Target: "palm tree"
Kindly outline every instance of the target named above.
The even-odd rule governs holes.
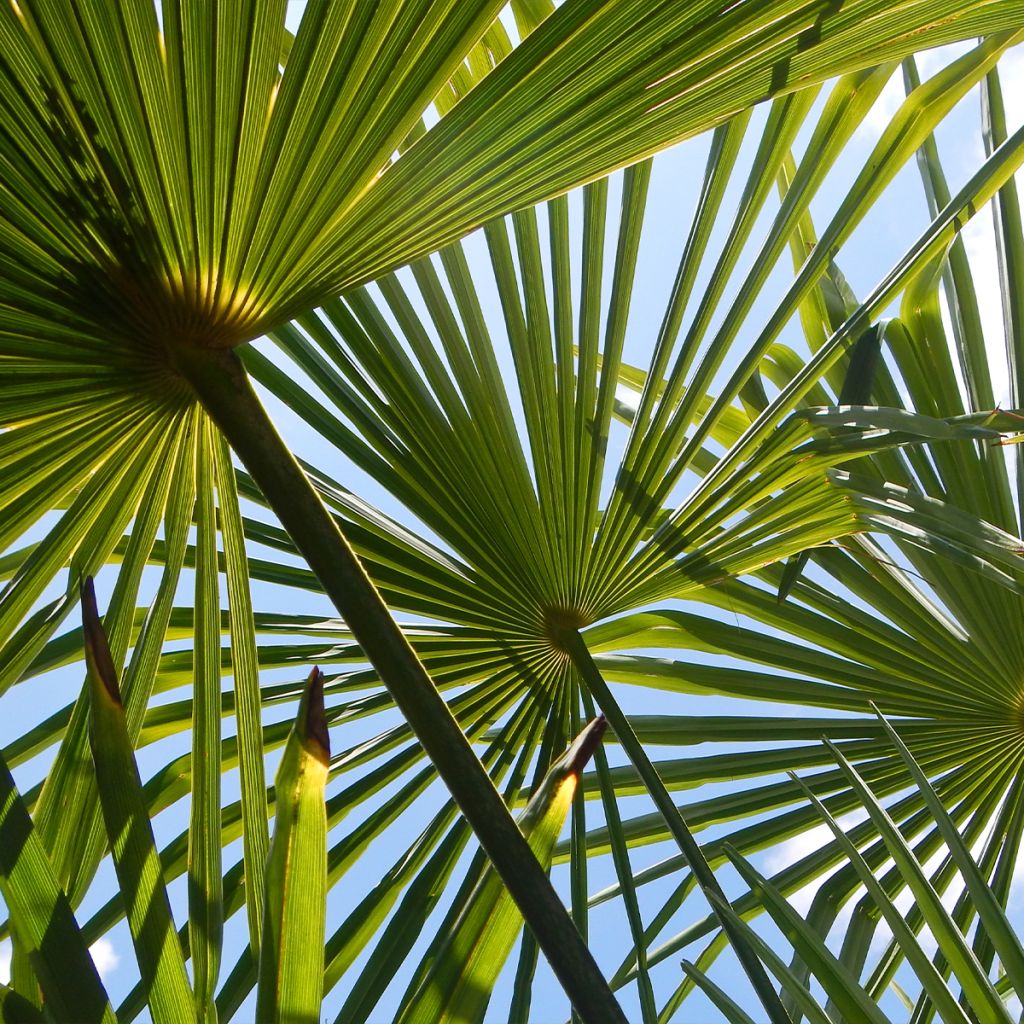
[[[644,929],[627,846],[671,835],[705,891],[721,899],[689,832],[729,816],[781,812],[752,827],[757,847],[801,827],[789,784],[771,786],[746,808],[675,811],[666,789],[737,770],[726,762],[650,764],[643,742],[687,743],[704,727],[756,743],[761,723],[628,720],[604,679],[785,699],[861,711],[870,695],[898,725],[930,774],[971,763],[950,749],[943,713],[996,714],[981,697],[958,705],[941,690],[1007,659],[998,637],[1014,615],[1016,572],[1014,508],[1000,458],[976,444],[1017,421],[991,412],[963,255],[954,242],[945,275],[971,391],[963,402],[954,371],[925,383],[915,354],[936,336],[936,263],[968,217],[999,195],[1008,281],[1019,269],[1019,228],[1006,185],[1024,157],[1020,133],[1002,140],[996,102],[987,109],[992,152],[960,193],[947,195],[928,137],[954,103],[981,79],[996,98],[995,64],[1023,19],[1024,3],[735,3],[513,4],[516,46],[492,3],[311,4],[292,40],[280,4],[168,5],[19,3],[3,10],[2,316],[5,588],[0,598],[0,673],[5,689],[76,657],[81,634],[58,631],[77,604],[77,579],[120,563],[104,622],[121,679],[127,735],[136,746],[191,729],[191,753],[153,775],[144,791],[152,814],[189,795],[190,830],[161,850],[165,878],[189,874],[188,929],[197,1013],[210,1013],[219,980],[223,920],[245,906],[251,940],[216,996],[226,1016],[256,982],[269,832],[264,757],[289,731],[262,713],[300,695],[295,677],[261,686],[260,671],[321,663],[336,740],[328,824],[357,809],[365,819],[332,835],[326,871],[332,884],[441,776],[454,797],[327,941],[325,985],[347,981],[341,1020],[365,1019],[428,921],[474,830],[528,921],[512,1009],[525,1017],[539,944],[586,1019],[620,1019],[601,977],[506,808],[533,790],[597,701],[633,766],[611,769],[599,750],[589,795],[602,795],[608,828],[587,830],[584,799],[575,802],[569,853],[575,925],[586,936],[587,854],[612,849],[635,949],[612,984],[636,974],[645,1020],[655,1014],[649,965],[691,935],[731,932],[756,984],[764,975],[728,909],[649,956],[646,948],[672,910]],[[621,361],[651,163],[634,163],[672,141],[715,128],[701,200],[650,365],[636,372]],[[95,780],[87,770],[89,691],[39,724],[4,752],[11,766],[61,740],[45,783],[25,799],[57,883],[78,906],[108,848]],[[864,303],[850,297],[831,258],[893,173],[924,146],[934,223]],[[819,241],[808,215],[810,198],[877,93],[910,49],[980,35],[987,40],[911,94]],[[249,383],[249,374],[307,424],[427,528],[420,536],[285,447]],[[756,101],[773,97],[731,236],[684,336],[679,330]],[[789,244],[798,256],[793,286],[729,377],[720,371],[768,271]],[[513,363],[504,376],[460,235],[483,223]],[[907,777],[885,762],[877,724],[790,722],[792,739],[832,732],[861,758],[883,758],[869,780],[897,793]],[[606,652],[697,644],[794,674],[784,685],[743,668],[715,670]],[[775,184],[785,195],[753,272],[714,333],[708,331],[729,277]],[[795,639],[751,645],[673,603],[683,598],[732,604]],[[326,593],[345,621],[289,614],[281,590],[265,609],[263,582]],[[844,351],[870,352],[883,338],[917,411],[908,412],[884,367],[865,385]],[[908,565],[935,587],[941,606],[859,535],[874,529],[894,532]],[[754,749],[742,771],[749,776],[822,763],[802,746],[786,758]],[[579,258],[584,282],[575,308],[569,188],[585,181]],[[612,269],[602,259],[612,232],[606,172],[626,164]],[[842,610],[819,573],[830,573],[892,624]],[[621,822],[616,799],[645,786],[659,817]],[[780,327],[799,312],[810,348],[806,363],[776,344]],[[846,385],[889,409],[825,413]],[[382,715],[372,739],[347,745],[341,723]],[[32,994],[25,936],[16,932],[15,989]],[[615,416],[630,423],[627,449],[613,468],[607,447]],[[989,589],[965,583],[936,554],[985,569]],[[82,926],[87,938],[103,933],[123,911],[115,901]],[[811,786],[845,808],[851,793],[825,772]],[[466,902],[486,859],[472,858],[452,914]],[[138,609],[147,564],[160,566],[154,603]],[[792,555],[785,606],[765,593]],[[901,293],[910,312],[882,329],[876,318]],[[221,774],[238,769],[239,800],[222,807]],[[939,666],[911,669],[908,647],[935,650]],[[152,696],[190,681],[187,699],[151,706]],[[798,166],[789,154],[804,123],[815,129]],[[224,868],[222,847],[241,835],[242,861]],[[193,569],[194,596],[179,606],[182,568]],[[993,770],[989,812],[1013,764]],[[813,107],[822,82],[839,73],[822,110]],[[859,475],[847,462],[885,449]],[[545,199],[547,210],[494,219]],[[694,884],[683,874],[667,909]],[[399,629],[388,609],[418,617]],[[247,345],[269,333],[276,350]],[[947,796],[962,800],[966,771]],[[818,547],[853,534],[848,548]]]

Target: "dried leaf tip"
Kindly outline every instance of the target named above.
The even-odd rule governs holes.
[[[594,753],[601,741],[607,729],[607,721],[602,714],[591,720],[588,724],[578,735],[563,756],[567,774],[579,775]]]
[[[119,705],[122,703],[117,676],[106,635],[98,613],[93,580],[92,576],[86,576],[81,584],[80,589],[86,660],[90,674],[101,683],[112,700]]]
[[[300,708],[298,723],[303,740],[310,746],[316,748],[314,751],[325,765],[330,761],[330,741],[326,718],[324,698],[324,675],[318,666],[314,666],[308,677]]]

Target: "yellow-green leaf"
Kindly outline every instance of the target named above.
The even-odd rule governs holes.
[[[82,611],[90,694],[89,738],[104,821],[142,979],[155,1024],[166,1021],[186,1024],[193,1020],[192,996],[165,886],[164,879],[124,713],[117,676],[106,635],[98,614],[91,576],[82,585]]]
[[[522,916],[496,872],[489,865],[461,914],[454,923],[435,961],[397,1019],[402,1024],[441,1024],[448,1021],[475,1022],[482,1020],[495,982],[513,948],[523,924]],[[517,821],[533,852],[546,870],[550,866],[554,845],[564,825],[581,772],[604,734],[606,724],[603,716],[593,719],[549,770]]]
[[[274,835],[268,857],[256,1019],[262,1022],[287,1022],[291,1024],[318,1024],[323,984],[323,958],[327,880],[327,826],[324,793],[330,758],[329,741],[324,710],[323,673],[317,667],[311,671],[276,777],[276,815]]]

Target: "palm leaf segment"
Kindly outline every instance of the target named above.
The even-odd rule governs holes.
[[[164,6],[161,25],[148,3],[120,5],[113,28],[92,5],[12,4],[1,11],[5,148],[0,339],[4,364],[5,549],[48,509],[63,508],[56,528],[5,558],[10,581],[0,599],[0,678],[5,687],[65,660],[76,637],[50,642],[73,599],[42,600],[46,587],[69,561],[90,574],[116,553],[123,561],[107,623],[116,662],[130,660],[124,686],[128,731],[141,743],[194,724],[195,748],[208,754],[192,807],[195,878],[213,918],[197,924],[200,998],[211,998],[218,971],[218,916],[242,905],[241,869],[223,876],[217,847],[244,826],[246,875],[257,880],[267,842],[262,750],[285,737],[259,728],[259,701],[295,695],[293,685],[259,693],[256,668],[296,661],[296,649],[257,644],[257,631],[341,635],[338,629],[250,612],[249,574],[309,585],[300,571],[248,563],[242,539],[287,546],[273,528],[242,521],[227,449],[168,366],[176,344],[235,346],[269,327],[312,379],[328,374],[352,426],[308,408],[319,429],[431,524],[455,555],[413,537],[318,473],[322,495],[351,526],[369,565],[395,605],[459,625],[423,636],[418,645],[440,684],[480,681],[453,705],[467,728],[477,735],[526,692],[557,711],[546,729],[521,707],[484,757],[497,770],[509,767],[510,740],[521,750],[505,792],[516,794],[536,750],[559,750],[570,725],[568,661],[551,635],[751,569],[856,528],[846,491],[791,455],[795,444],[824,467],[880,445],[946,430],[940,423],[889,419],[870,432],[815,434],[807,418],[789,420],[787,443],[738,453],[717,492],[709,485],[666,519],[662,508],[677,478],[708,465],[707,441],[730,443],[748,423],[726,392],[713,415],[685,400],[660,453],[643,440],[675,405],[650,386],[630,461],[605,512],[600,488],[620,363],[648,166],[628,172],[606,324],[595,299],[607,222],[607,185],[591,185],[585,201],[583,254],[589,299],[572,315],[565,200],[549,207],[552,299],[543,294],[538,220],[529,213],[488,229],[530,444],[523,449],[459,247],[441,252],[450,298],[431,263],[415,264],[422,300],[442,344],[440,360],[394,279],[382,277],[383,298],[410,345],[404,350],[363,292],[331,304],[336,292],[430,251],[498,212],[542,198],[716,122],[764,96],[863,62],[867,23],[880,56],[902,56],[911,28],[917,45],[1013,27],[1021,18],[1017,3],[946,5],[932,17],[864,1],[827,17],[797,2],[768,23],[753,4],[634,10],[630,4],[568,5],[397,160],[437,90],[459,98],[462,57],[490,65],[506,51],[497,28],[474,50],[500,5],[399,4],[384,14],[315,8],[289,47],[280,5]],[[64,735],[53,773],[35,801],[37,819],[62,883],[78,902],[104,850],[92,784],[73,770],[87,736],[84,704],[58,713],[15,746],[13,761]],[[746,117],[717,132],[707,195],[688,247],[651,380],[660,380]],[[165,637],[194,632],[195,717],[178,704],[146,712],[150,694],[180,682],[183,659],[159,652]],[[762,158],[777,172],[810,99],[807,92],[776,100]],[[220,629],[230,630],[238,738],[220,742]],[[1013,140],[988,162],[961,206],[980,203],[1007,179],[1021,147]],[[327,979],[336,981],[380,904],[331,940]],[[188,792],[190,780],[172,765],[148,785],[154,812]],[[153,557],[167,565],[156,601],[142,620],[135,609],[143,567]],[[339,755],[334,769],[354,769],[403,743],[401,725],[367,748]],[[216,830],[220,772],[239,764],[243,798]],[[730,42],[709,64],[693,28],[727,16]],[[195,612],[172,609],[181,565],[196,566]],[[405,880],[453,820],[447,808],[402,870]],[[467,836],[456,826],[429,864],[435,880]],[[388,707],[388,697],[378,695],[337,706],[335,720]],[[231,612],[224,618],[215,582],[219,525]],[[381,785],[416,760],[408,746],[375,770]],[[782,487],[790,508],[814,509],[816,517],[795,531],[783,529]],[[356,833],[333,852],[335,878],[368,837]],[[253,355],[252,369],[287,397],[284,375]],[[221,998],[227,1007],[246,988],[244,963]],[[334,797],[334,821],[358,799],[352,786]],[[1004,40],[980,48],[972,72],[980,75]],[[754,187],[739,220],[744,229],[765,196]],[[335,694],[367,685],[367,674],[338,678]],[[279,325],[316,302],[328,319],[303,314],[296,329]],[[552,76],[578,84],[543,103]],[[183,844],[164,852],[169,872],[182,871]],[[402,790],[406,804],[429,780],[422,772]],[[580,146],[598,126],[609,128],[600,147]],[[696,420],[708,425],[685,449],[679,444]],[[259,936],[258,900],[249,899],[250,933]],[[355,993],[370,1009],[379,978]],[[494,545],[477,541],[481,521],[493,524]],[[360,661],[358,648],[343,647],[334,661]],[[412,453],[421,464],[413,474],[397,468]],[[933,251],[921,250],[896,287]],[[427,435],[451,444],[424,452]],[[582,69],[605,68],[600,87]],[[374,827],[400,812],[392,800]],[[684,345],[681,377],[695,358]],[[742,528],[723,525],[745,508]],[[799,395],[773,406],[783,416]],[[425,172],[444,190],[423,189]],[[792,232],[783,219],[775,246]],[[698,364],[713,375],[715,355]]]
[[[818,932],[810,926],[772,884],[730,846],[725,847],[730,860],[761,901],[784,936],[805,961],[828,998],[823,1007],[807,983],[807,971],[789,968],[771,945],[738,918],[733,921],[747,933],[778,980],[797,1019],[825,1022],[840,1013],[845,1020],[888,1021],[877,1002],[890,987],[914,1020],[966,1021],[980,1018],[1010,1022],[1009,998],[1019,993],[1024,959],[1018,938],[1004,910],[1005,898],[1000,882],[1017,851],[999,854],[995,886],[986,881],[994,860],[988,843],[981,861],[974,856],[966,840],[970,829],[962,835],[924,774],[889,725],[884,725],[945,841],[946,849],[936,871],[921,862],[858,772],[833,746],[832,752],[880,834],[882,841],[917,902],[905,919],[867,861],[819,799],[810,797],[867,889],[878,914],[892,930],[895,938],[865,987],[857,982],[855,960],[837,958]],[[684,962],[683,969],[730,1022],[751,1020],[736,1002],[694,965]],[[1000,978],[990,979],[993,950],[1000,959]],[[948,887],[954,879],[963,891],[953,902]],[[975,912],[978,918],[975,942],[968,941]],[[926,951],[929,940],[938,948],[934,955]],[[896,975],[904,956],[907,965]],[[926,937],[920,933],[925,926],[931,933]]]

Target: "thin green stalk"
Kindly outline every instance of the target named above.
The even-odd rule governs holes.
[[[719,904],[732,910],[726,896],[702,852],[629,722],[599,671],[582,636],[575,630],[567,630],[559,637],[588,690],[605,716],[617,739],[636,769],[703,891],[709,900],[772,1024],[793,1024],[761,961],[747,939],[727,913],[721,913]]]
[[[604,977],[475,753],[356,556],[273,425],[253,389],[237,355],[232,351],[181,347],[175,354],[176,365],[235,451],[339,611],[416,734],[505,883],[575,1008],[586,1022],[627,1022]]]

